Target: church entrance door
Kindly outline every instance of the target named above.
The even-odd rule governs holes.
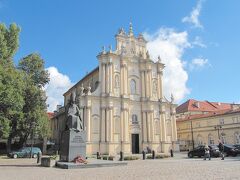
[[[138,154],[139,152],[139,134],[132,134],[132,153],[134,154]]]

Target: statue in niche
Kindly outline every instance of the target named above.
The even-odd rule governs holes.
[[[77,131],[78,132],[83,130],[83,122],[80,116],[80,110],[77,105],[76,102],[76,96],[75,92],[72,92],[70,98],[70,100],[67,106],[67,114],[66,129],[73,130]]]
[[[119,76],[117,75],[115,75],[115,88],[119,88],[120,87],[120,83]]]
[[[157,83],[154,79],[153,84],[153,93],[155,97],[157,94]]]

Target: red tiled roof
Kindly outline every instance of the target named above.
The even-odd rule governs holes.
[[[176,108],[176,112],[179,113],[190,112],[194,111],[207,112],[212,112],[224,110],[228,110],[231,109],[231,104],[229,103],[212,102],[206,101],[198,101],[193,99],[189,99],[189,100],[182,104]]]
[[[187,115],[183,118],[179,118],[178,117],[177,122],[190,120],[203,118],[210,117],[218,116],[220,115],[224,115],[236,113],[240,113],[240,108],[234,110],[230,109],[226,110],[222,110],[214,112],[210,112],[206,114],[201,114]]]
[[[54,114],[53,112],[47,112],[48,118],[51,119],[53,118]]]

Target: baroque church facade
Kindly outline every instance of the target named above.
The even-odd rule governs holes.
[[[147,148],[160,152],[169,152],[170,149],[178,150],[175,110],[176,106],[173,102],[173,98],[170,102],[163,95],[163,87],[162,80],[164,65],[161,61],[160,56],[157,62],[152,61],[146,48],[146,41],[141,33],[135,38],[133,31],[131,23],[128,34],[121,28],[115,37],[116,41],[116,49],[114,50],[110,47],[107,52],[104,47],[97,57],[99,62],[99,66],[89,73],[64,94],[64,103],[66,107],[71,94],[74,90],[77,96],[76,102],[78,103],[85,128],[87,132],[87,154],[95,154],[99,152],[103,154],[115,154],[121,151],[128,154],[140,153]],[[55,113],[52,123],[53,137],[58,144],[61,134],[64,129],[64,107]],[[57,126],[58,130],[53,128]]]

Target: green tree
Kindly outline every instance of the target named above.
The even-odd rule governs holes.
[[[23,117],[22,109],[24,104],[23,93],[24,82],[22,73],[17,70],[14,66],[13,60],[12,60],[18,48],[19,44],[19,36],[20,28],[15,24],[11,24],[8,29],[4,24],[0,24],[0,137],[8,138],[8,149],[10,149],[11,142],[13,137],[17,135],[17,121]]]
[[[4,24],[0,24],[0,138],[8,138],[8,152],[10,150],[12,139],[16,137],[20,137],[20,142],[22,145],[33,131],[37,133],[39,137],[46,137],[49,133],[49,129],[46,105],[46,96],[43,88],[49,80],[49,74],[44,68],[44,62],[40,55],[35,53],[29,55],[21,60],[20,60],[18,68],[14,67],[13,57],[17,51],[19,46],[19,36],[20,28],[15,24],[11,24],[8,29]]]
[[[46,107],[46,97],[43,88],[49,80],[49,76],[48,72],[44,68],[44,61],[39,54],[31,54],[21,60],[20,60],[18,68],[24,73],[26,84],[24,91],[24,101],[25,103],[23,109],[24,117],[20,123],[19,130],[20,144],[24,144],[31,133],[36,132],[39,137],[43,137],[48,136],[49,132],[49,128]]]
[[[20,27],[18,26],[14,23],[9,26],[9,28],[7,28],[2,22],[0,25],[0,61],[1,65],[9,66],[13,66],[14,63],[13,63],[12,59],[16,52],[17,52],[19,45],[19,39]]]

